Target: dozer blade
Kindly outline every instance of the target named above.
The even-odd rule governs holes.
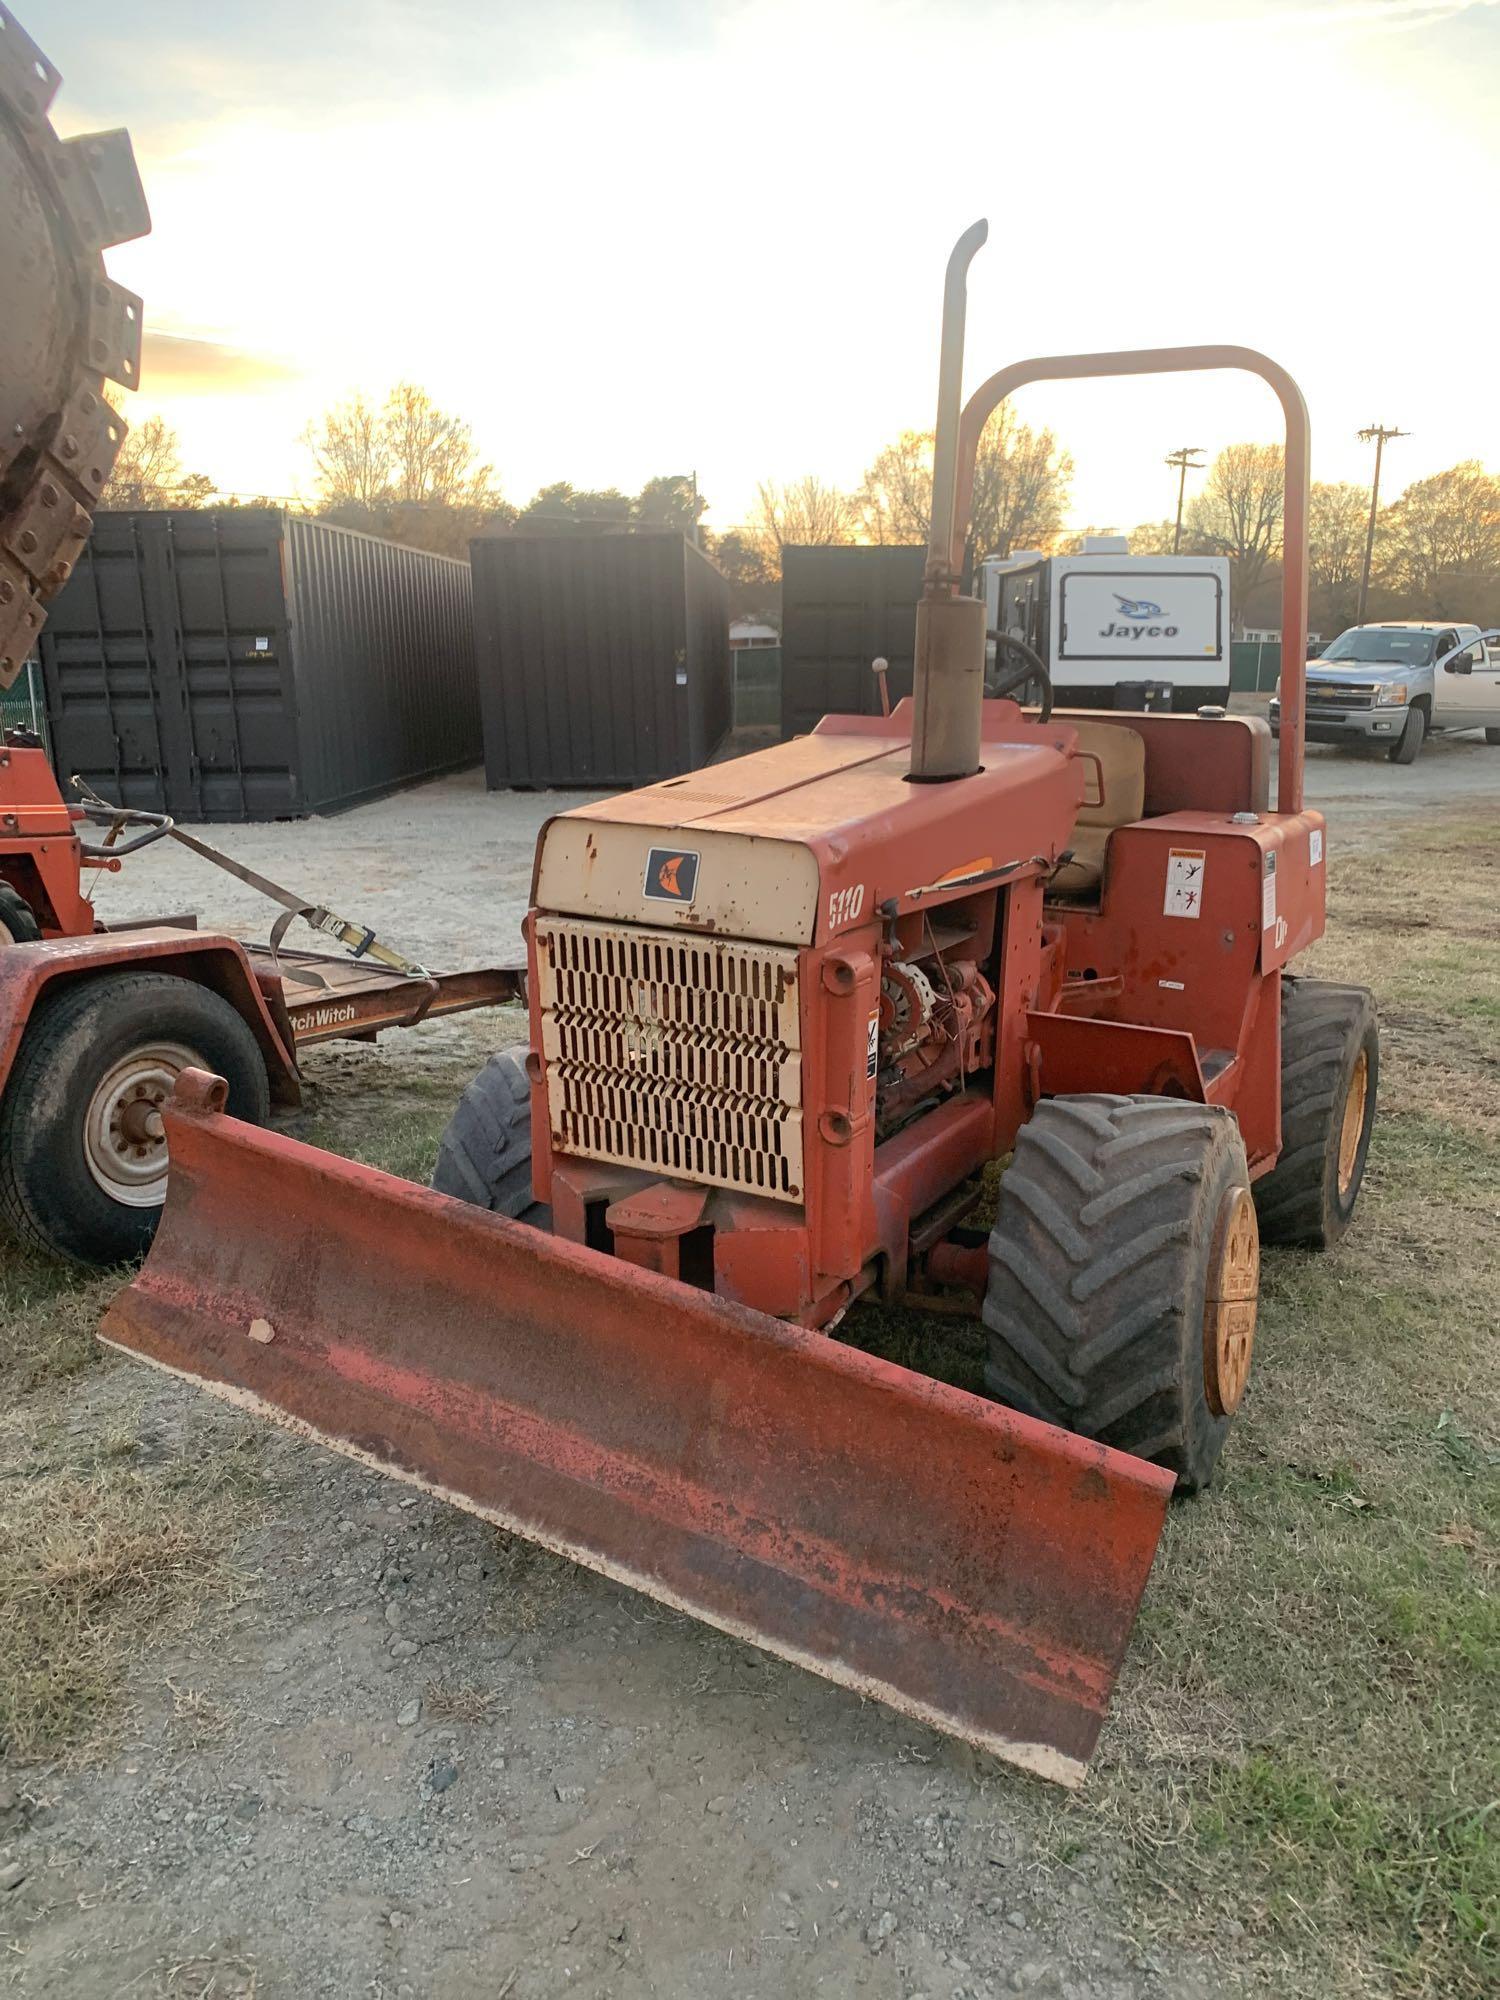
[[[785,1658],[1053,1780],[1079,1784],[1099,1731],[1164,1520],[1172,1476],[1149,1465],[730,1302],[222,1115],[223,1083],[189,1070],[167,1115],[172,1174],[166,1207],[149,1261],[110,1307],[100,1334],[106,1341]]]

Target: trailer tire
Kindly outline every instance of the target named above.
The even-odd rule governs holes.
[[[1414,763],[1424,743],[1428,728],[1428,714],[1423,702],[1417,701],[1410,707],[1400,738],[1388,751],[1388,760],[1397,765],[1408,766]]]
[[[32,909],[16,890],[8,883],[0,882],[0,945],[40,942],[41,932]]]
[[[1044,1100],[1018,1135],[1012,1164],[1001,1180],[983,1312],[988,1344],[985,1384],[998,1401],[1167,1468],[1176,1474],[1179,1493],[1208,1485],[1248,1377],[1258,1298],[1259,1249],[1247,1161],[1237,1123],[1228,1111],[1172,1098],[1098,1094]]]
[[[443,1135],[430,1185],[448,1196],[548,1231],[551,1227],[551,1207],[532,1198],[530,1084],[525,1071],[525,1051],[512,1047],[495,1053],[466,1089]]]
[[[229,1000],[191,980],[169,974],[131,972],[84,978],[43,996],[25,1031],[0,1107],[0,1215],[23,1241],[76,1262],[109,1266],[144,1255],[155,1232],[166,1190],[166,1149],[151,1111],[161,1100],[183,1058],[226,1079],[229,1112],[260,1125],[269,1115],[269,1079],[256,1037]],[[134,1114],[140,1122],[140,1138],[125,1121]]]
[[[1379,1078],[1379,1035],[1374,997],[1367,988],[1283,975],[1281,994],[1281,1099],[1282,1149],[1275,1168],[1256,1183],[1256,1201],[1264,1241],[1325,1249],[1338,1241],[1349,1225],[1362,1183],[1375,1113]]]

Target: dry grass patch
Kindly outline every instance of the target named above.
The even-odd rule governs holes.
[[[245,1431],[207,1459],[137,1467],[126,1449],[103,1452],[89,1464],[54,1463],[33,1439],[30,1461],[7,1473],[0,1517],[0,1619],[7,1641],[0,1653],[0,1754],[22,1762],[97,1747],[120,1722],[120,1694],[133,1660],[191,1618],[225,1579],[224,1550],[247,1523],[248,1469],[260,1446],[257,1433]]]

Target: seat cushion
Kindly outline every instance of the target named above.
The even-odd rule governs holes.
[[[1086,760],[1085,803],[1080,809],[1070,841],[1071,857],[1054,872],[1048,885],[1048,895],[1063,897],[1090,895],[1101,886],[1110,832],[1119,826],[1140,820],[1144,811],[1145,781],[1145,745],[1140,733],[1124,722],[1069,720],[1078,735],[1078,753]]]
[[[1087,894],[1098,889],[1101,884],[1106,850],[1112,828],[1083,826],[1079,824],[1070,842],[1072,853],[1053,873],[1047,884],[1047,896],[1069,897]]]

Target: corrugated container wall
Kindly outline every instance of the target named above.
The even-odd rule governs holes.
[[[65,780],[76,772],[106,797],[187,820],[253,820],[335,810],[478,760],[482,749],[473,656],[469,565],[272,509],[100,513],[90,543],[41,635],[40,652],[54,765]]]
[[[916,605],[921,593],[927,551],[923,547],[887,546],[814,547],[789,546],[782,549],[782,652],[781,731],[783,739],[807,733],[828,713],[879,714],[881,693],[870,663],[878,656],[889,661],[888,684],[892,704],[912,692]]]
[[[709,761],[731,722],[728,586],[719,570],[682,534],[652,532],[605,536],[501,536],[472,543],[476,640],[488,786],[492,789],[543,787],[626,787],[681,774]]]

